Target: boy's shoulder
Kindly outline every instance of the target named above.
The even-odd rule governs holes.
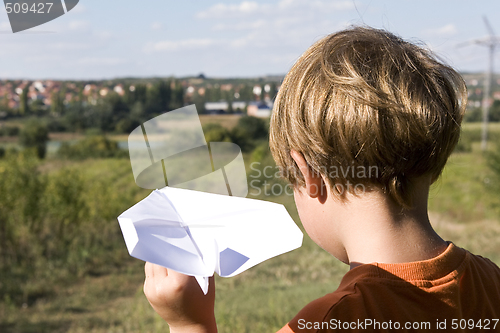
[[[295,332],[321,332],[338,329],[378,329],[377,322],[381,325],[390,321],[402,325],[407,322],[429,322],[435,325],[436,320],[451,319],[469,319],[500,318],[500,268],[488,259],[473,254],[450,243],[445,252],[433,259],[417,262],[398,264],[367,264],[359,266],[346,273],[337,290],[310,303],[300,311],[288,325]]]

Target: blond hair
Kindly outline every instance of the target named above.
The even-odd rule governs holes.
[[[386,31],[363,27],[355,27],[328,36],[315,43],[299,58],[284,79],[274,105],[270,131],[270,148],[277,165],[283,170],[283,174],[293,185],[304,186],[304,179],[290,155],[291,149],[302,153],[311,170],[325,176],[333,190],[338,183],[362,184],[382,188],[396,202],[404,207],[412,207],[412,181],[421,176],[431,176],[434,181],[439,177],[449,156],[458,141],[467,95],[464,81],[456,71],[440,62],[431,52],[406,41]],[[355,172],[344,171],[362,168],[377,168],[377,174],[362,178]],[[343,168],[344,172],[331,174],[331,167]],[[347,190],[353,192],[352,186]]]

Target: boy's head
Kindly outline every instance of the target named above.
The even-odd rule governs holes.
[[[356,193],[361,189],[382,188],[395,202],[404,207],[412,207],[412,181],[424,175],[436,180],[459,139],[461,123],[466,104],[466,89],[462,77],[451,68],[441,63],[428,51],[385,31],[361,27],[355,27],[328,36],[315,43],[299,58],[285,78],[275,101],[270,131],[270,145],[273,156],[285,177],[295,185],[304,186],[304,180],[290,154],[291,149],[301,153],[312,171],[321,174],[327,181],[335,194],[344,191]]]

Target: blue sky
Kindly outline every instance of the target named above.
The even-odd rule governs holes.
[[[123,0],[119,1],[101,0],[81,0],[74,9],[58,19],[22,33],[12,34],[5,9],[0,7],[0,78],[59,79],[96,79],[126,77],[177,76],[196,75],[202,72],[209,77],[253,77],[271,74],[284,74],[305,49],[321,37],[351,25],[363,24],[389,30],[407,39],[422,41],[459,71],[484,71],[487,61],[486,48],[474,45],[458,48],[456,44],[488,35],[481,16],[487,15],[495,31],[500,34],[500,1],[424,0],[274,0],[270,1],[178,0]],[[500,51],[495,59],[500,72]]]

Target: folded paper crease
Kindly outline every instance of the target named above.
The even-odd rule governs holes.
[[[215,272],[224,277],[234,276],[265,260],[300,247],[302,243],[302,233],[291,218],[283,205],[269,202],[169,187],[154,191],[146,198],[117,217],[130,255],[139,259],[157,264],[185,274],[195,276],[205,294],[208,290],[208,278]]]

